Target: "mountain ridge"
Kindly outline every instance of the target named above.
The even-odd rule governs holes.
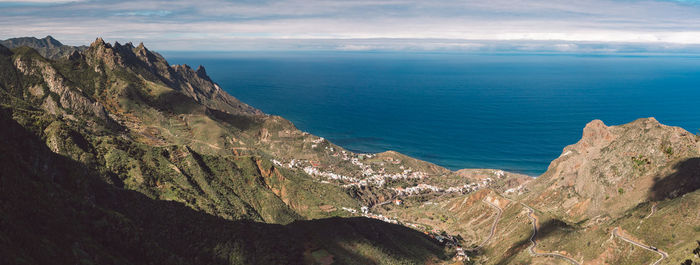
[[[51,36],[49,35],[41,39],[34,37],[26,37],[12,38],[0,41],[0,44],[9,48],[15,48],[23,46],[28,46],[33,48],[39,52],[44,57],[52,59],[57,59],[72,54],[73,52],[85,50],[87,46],[73,46],[65,45]]]
[[[700,200],[700,138],[680,128],[661,125],[652,117],[617,126],[608,126],[596,119],[585,126],[580,141],[565,148],[544,174],[536,179],[495,169],[465,169],[456,172],[391,151],[375,154],[355,154],[324,139],[301,131],[285,118],[265,114],[224,92],[207,74],[203,66],[169,65],[164,57],[142,45],[107,43],[99,37],[87,48],[50,58],[29,47],[0,48],[0,120],[3,124],[1,161],[11,176],[0,178],[3,200],[0,238],[7,263],[41,263],[60,257],[58,263],[151,263],[284,264],[358,264],[447,264],[461,260],[457,247],[482,244],[467,254],[481,264],[551,264],[561,261],[529,256],[526,249],[532,226],[528,220],[528,208],[539,218],[538,251],[557,252],[587,264],[639,264],[654,256],[627,247],[609,234],[614,226],[670,253],[667,262],[682,261],[682,255],[700,234],[700,217],[692,214]],[[40,241],[44,252],[8,246],[13,240],[29,246]]]

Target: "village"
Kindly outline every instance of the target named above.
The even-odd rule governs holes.
[[[371,186],[385,189],[388,181],[407,180],[420,180],[430,177],[426,173],[405,167],[400,159],[389,157],[382,158],[381,162],[365,163],[368,159],[376,158],[376,154],[357,154],[343,150],[337,151],[331,146],[327,146],[323,149],[334,157],[347,162],[356,169],[345,170],[349,172],[356,172],[356,174],[343,174],[324,170],[320,162],[311,160],[297,159],[292,159],[286,162],[273,159],[270,161],[276,166],[294,170],[300,170],[313,177],[318,181],[324,183],[333,183],[346,188]],[[354,215],[370,218],[393,224],[402,225],[421,232],[447,246],[455,249],[456,253],[454,258],[460,261],[469,259],[466,249],[461,246],[461,237],[450,235],[443,231],[432,229],[425,225],[401,221],[376,213],[371,212],[372,208],[386,204],[403,205],[403,198],[425,194],[438,194],[442,195],[453,194],[467,194],[488,187],[497,179],[504,176],[504,172],[500,170],[492,173],[493,177],[485,177],[477,181],[464,184],[459,186],[439,187],[424,183],[420,183],[413,186],[388,188],[394,194],[392,199],[357,209],[342,207],[343,210]],[[313,141],[312,148],[316,148],[326,140],[320,137]],[[388,173],[387,164],[402,171],[392,173]]]
[[[325,146],[323,150],[332,157],[337,158],[355,168],[346,168],[342,171],[351,172],[355,174],[343,174],[324,169],[319,161],[299,159],[292,159],[287,162],[271,159],[270,161],[277,166],[295,170],[301,170],[311,176],[316,177],[318,182],[327,183],[334,183],[346,188],[353,187],[365,187],[369,186],[383,188],[390,182],[413,180],[423,180],[430,176],[424,172],[415,170],[410,167],[404,166],[401,160],[390,157],[384,157],[378,162],[374,161],[369,164],[364,162],[368,160],[376,160],[376,154],[368,154],[354,153],[343,150],[337,150],[324,139],[320,137],[311,141],[311,148],[319,148],[319,144]],[[416,184],[412,186],[394,187],[389,188],[398,196],[407,196],[434,192],[439,193],[459,193],[463,194],[475,191],[492,183],[494,178],[489,177],[480,181],[452,187],[439,187],[424,183]],[[503,172],[496,172],[496,177],[502,176]],[[392,165],[393,169],[387,169],[387,164]],[[392,170],[396,172],[387,172]]]

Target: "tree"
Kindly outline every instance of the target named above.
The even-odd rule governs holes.
[[[694,254],[693,258],[700,258],[700,240],[695,241],[698,243],[698,247],[697,247],[693,250],[693,254]],[[680,264],[683,265],[687,265],[700,264],[698,261],[694,262],[690,259],[686,259],[685,261]]]

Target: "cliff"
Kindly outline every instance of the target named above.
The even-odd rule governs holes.
[[[677,197],[700,188],[700,164],[697,160],[700,155],[700,146],[697,136],[681,128],[662,125],[653,118],[646,118],[618,126],[606,126],[601,120],[595,120],[587,124],[583,130],[581,140],[575,144],[565,147],[561,155],[551,163],[547,171],[527,186],[530,192],[525,198],[530,204],[539,205],[541,209],[575,222],[604,215],[617,216],[640,203],[647,201],[656,201]]]

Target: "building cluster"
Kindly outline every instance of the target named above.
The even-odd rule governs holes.
[[[335,180],[343,183],[343,187],[349,187],[354,186],[359,187],[372,186],[381,187],[385,185],[388,180],[396,181],[397,180],[420,179],[428,177],[426,173],[418,171],[414,171],[410,168],[406,169],[402,166],[400,167],[403,171],[399,173],[386,173],[386,169],[382,167],[378,169],[373,169],[371,165],[364,164],[361,160],[375,157],[377,155],[369,154],[353,154],[341,149],[342,159],[348,161],[354,166],[359,168],[357,176],[351,176],[340,174],[330,171],[325,171],[321,169],[320,162],[317,161],[292,159],[287,163],[274,159],[270,160],[274,165],[291,169],[300,169],[312,176],[318,177],[322,181],[331,180]],[[388,160],[394,163],[400,163],[400,160],[391,158]],[[335,151],[333,147],[325,147],[331,151]],[[323,142],[322,138],[313,142]],[[339,155],[337,152],[335,155]]]
[[[402,196],[415,195],[428,192],[439,192],[444,191],[443,189],[427,184],[422,183],[415,186],[403,188],[402,187],[392,188],[392,189],[397,195],[398,196]]]
[[[419,171],[415,172],[409,170],[405,170],[401,173],[397,173],[391,174],[387,173],[379,174],[374,174],[361,180],[344,185],[345,187],[354,186],[360,187],[367,186],[374,186],[381,187],[385,185],[387,180],[399,180],[418,179],[422,179],[428,177],[428,175],[424,173]]]
[[[475,182],[466,184],[462,186],[452,187],[445,189],[440,188],[432,185],[422,183],[415,186],[403,188],[402,187],[392,188],[393,191],[396,192],[397,196],[407,196],[433,192],[452,193],[461,193],[463,194],[475,191],[488,186],[494,181],[492,178],[485,178],[479,182]]]
[[[401,160],[390,157],[386,157],[378,164],[380,168],[376,169],[370,165],[363,163],[364,159],[376,157],[372,154],[355,154],[342,150],[336,152],[334,147],[326,145],[325,149],[333,156],[349,162],[358,169],[355,177],[322,170],[320,162],[316,161],[292,159],[287,163],[273,159],[270,160],[274,165],[291,169],[300,169],[309,175],[316,177],[322,182],[330,183],[326,180],[334,180],[340,182],[344,188],[354,186],[359,187],[372,186],[381,187],[385,186],[387,181],[422,179],[429,177],[426,173],[407,168],[403,165]],[[455,247],[456,251],[455,260],[469,260],[466,250],[462,248],[459,241],[451,235],[435,230],[429,230],[423,225],[411,223],[402,223],[395,219],[370,212],[369,206],[362,206],[359,210],[342,206],[342,210],[355,214],[393,224],[400,224],[422,232],[440,242],[446,245]],[[445,189],[424,183],[409,187],[403,187],[390,188],[395,192],[395,196],[408,196],[426,193],[470,193],[493,184],[494,178],[488,177],[478,181],[454,187],[449,187]],[[385,163],[398,165],[402,172],[398,173],[386,173]],[[389,204],[402,205],[403,200],[395,198],[377,205]],[[312,149],[324,142],[324,138],[313,139]],[[501,169],[492,173],[497,178],[503,178],[505,174]],[[505,192],[510,193],[518,191],[517,189],[512,189]]]
[[[447,193],[461,193],[463,194],[473,192],[482,188],[488,186],[495,181],[491,178],[485,178],[479,182],[475,182],[466,184],[462,186],[452,187],[447,188],[445,191]]]
[[[512,188],[505,190],[504,194],[522,194],[524,190],[524,186],[522,185],[517,186],[519,187]]]
[[[303,171],[312,176],[321,177],[323,177],[329,179],[342,181],[349,182],[356,182],[361,181],[357,178],[343,175],[334,173],[333,172],[321,171],[316,167],[311,166],[307,166],[303,168]]]
[[[397,220],[389,218],[380,214],[376,214],[369,212],[367,214],[363,213],[362,216],[369,218],[380,220],[388,223],[395,224],[399,224],[399,222]]]
[[[342,207],[342,209],[351,213],[356,214],[357,212],[357,210],[352,208],[344,207]]]

